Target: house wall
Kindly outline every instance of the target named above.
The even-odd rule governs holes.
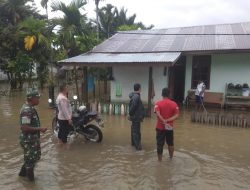
[[[142,87],[141,97],[145,104],[148,100],[148,84],[149,66],[113,66],[113,71],[114,81],[111,82],[111,102],[124,102],[124,101],[128,102],[129,100],[129,93],[133,91],[133,87],[134,83],[140,83]],[[153,67],[153,77],[155,93],[155,97],[154,97],[153,101],[155,101],[161,98],[161,92],[162,88],[166,86],[168,83],[167,79],[168,77],[163,75],[164,67],[162,66],[157,66]],[[118,97],[116,95],[116,88],[120,86],[122,90],[122,96]]]
[[[234,84],[238,84],[248,83],[250,86],[250,54],[248,53],[238,53],[236,54],[213,54],[212,57],[211,66],[210,83],[210,87],[209,91],[214,92],[225,92],[225,87],[226,83],[230,83],[231,82]],[[187,95],[187,91],[191,88],[192,66],[192,56],[188,54],[187,59],[186,69],[185,88],[185,96]]]
[[[153,102],[155,102],[159,100],[160,99],[162,99],[161,92],[162,94],[162,88],[167,87],[168,87],[168,73],[167,71],[165,77],[164,74],[164,66],[155,66],[157,67],[153,67],[153,79],[154,83],[155,97],[153,98]]]
[[[0,81],[3,80],[7,80],[8,79],[6,74],[4,74],[4,72],[0,70]]]
[[[184,97],[188,96],[187,95],[188,90],[191,88],[192,72],[192,56],[188,55],[186,58],[186,66],[185,81],[185,93]]]

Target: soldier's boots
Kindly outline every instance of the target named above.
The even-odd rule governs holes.
[[[19,176],[24,177],[27,175],[26,170],[26,169],[25,165],[23,165],[19,173]]]
[[[34,181],[35,180],[34,175],[34,168],[32,167],[27,169],[26,170],[28,179],[31,181]]]

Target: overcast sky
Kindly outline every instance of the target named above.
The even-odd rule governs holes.
[[[193,26],[201,25],[220,24],[229,23],[246,22],[250,21],[250,0],[106,0],[100,2],[100,8],[108,3],[113,5],[119,8],[123,7],[128,10],[127,15],[128,17],[135,13],[136,15],[136,22],[142,21],[146,26],[153,24],[155,29],[176,27]],[[89,18],[95,18],[94,5],[94,0],[88,0],[88,4],[85,6],[85,10]],[[50,13],[50,17],[58,16],[58,13]],[[38,7],[40,7],[40,0],[35,0]],[[63,2],[70,2],[70,0],[60,0]],[[45,14],[45,11],[41,12]]]

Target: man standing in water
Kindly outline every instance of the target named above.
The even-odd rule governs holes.
[[[59,113],[58,114],[59,130],[58,135],[59,143],[65,147],[69,148],[68,147],[67,138],[69,133],[71,129],[72,123],[72,111],[69,99],[67,98],[68,92],[68,87],[66,84],[62,84],[61,86],[60,84],[59,91],[60,91],[57,97],[56,101],[58,108]]]
[[[141,89],[141,85],[137,83],[135,84],[134,85],[134,92],[130,93],[129,96],[130,100],[129,107],[129,117],[132,122],[131,131],[131,145],[135,147],[137,151],[142,149],[141,142],[141,134],[140,130],[141,122],[143,121],[145,113],[143,104],[142,103],[140,96]]]
[[[168,88],[163,88],[162,91],[162,95],[163,99],[157,102],[156,103],[154,109],[157,115],[156,136],[157,145],[157,149],[158,161],[162,161],[163,148],[166,140],[166,142],[168,146],[168,150],[170,158],[172,159],[174,151],[174,142],[173,125],[173,121],[177,119],[179,115],[179,108],[177,104],[173,101],[169,99],[169,93],[170,93]]]
[[[203,81],[199,80],[197,86],[195,93],[196,101],[196,111],[198,111],[202,110],[202,106],[204,106],[203,103],[205,89],[206,87]]]
[[[26,103],[22,106],[20,113],[20,127],[21,131],[20,136],[20,144],[24,151],[24,165],[23,163],[20,173],[19,171],[19,176],[23,177],[27,176],[30,181],[34,181],[34,168],[36,163],[40,158],[41,154],[40,139],[40,132],[44,133],[45,131],[46,133],[47,128],[44,128],[40,127],[40,124],[39,117],[35,108],[33,107],[39,104],[39,101],[40,95],[37,90],[31,89],[30,88],[27,92],[27,99]]]

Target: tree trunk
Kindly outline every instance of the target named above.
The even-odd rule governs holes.
[[[22,90],[23,88],[23,80],[19,80],[19,90]]]
[[[98,8],[99,4],[99,0],[97,0],[95,1],[96,9],[96,24],[97,24],[96,28],[97,26],[96,30],[97,36],[97,40],[99,40],[99,14],[98,16],[99,10],[99,6]]]
[[[17,81],[13,79],[10,79],[10,83],[11,89],[17,89]]]

